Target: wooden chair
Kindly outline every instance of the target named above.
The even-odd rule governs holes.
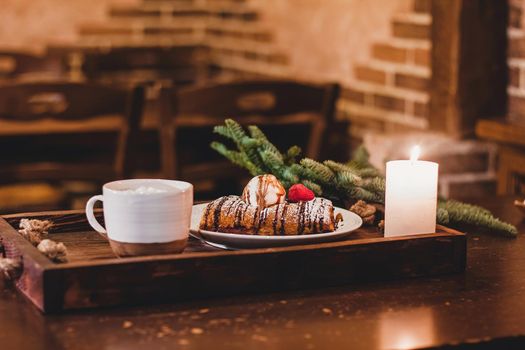
[[[481,119],[477,121],[476,130],[476,134],[480,139],[485,139],[498,145],[497,180],[497,193],[501,195],[525,195],[525,124],[508,118],[494,118],[490,119]]]
[[[64,74],[65,67],[64,67],[60,58],[56,57],[40,55],[28,52],[4,50],[0,50],[0,78],[4,80],[9,79],[34,79],[47,78],[51,77],[56,79]]]
[[[189,133],[189,129],[208,128],[206,132],[211,134],[211,127],[223,123],[225,118],[232,118],[244,125],[253,124],[261,126],[309,125],[306,152],[307,157],[317,158],[325,128],[334,120],[335,103],[340,89],[337,84],[318,85],[282,80],[258,80],[256,81],[240,81],[177,89],[164,89],[161,93],[161,149],[163,172],[169,178],[195,179],[202,178],[218,179],[239,176],[239,170],[226,162],[213,162],[189,165],[181,164],[179,147],[193,148],[192,145],[178,145],[177,140],[184,130]],[[200,142],[208,143],[205,137],[197,137],[193,144]],[[207,152],[214,153],[206,143]]]
[[[149,130],[151,126],[158,127],[159,95],[161,87],[172,86],[184,86],[205,80],[207,76],[207,66],[205,58],[206,51],[203,47],[189,46],[172,47],[130,46],[91,49],[73,54],[74,48],[69,57],[77,57],[77,61],[81,61],[82,74],[89,80],[119,86],[132,86],[141,85],[145,87],[145,100],[143,120],[143,127]],[[72,72],[73,76],[79,73]]]
[[[0,147],[4,148],[4,155],[0,161],[0,184],[40,181],[54,182],[68,180],[82,180],[102,182],[131,176],[132,164],[132,154],[141,117],[143,98],[143,89],[139,87],[131,89],[121,89],[94,84],[67,82],[26,82],[0,85]],[[104,135],[103,139],[113,141],[115,145],[114,151],[101,150],[102,154],[90,154],[83,145],[97,144],[100,135]],[[51,150],[47,147],[54,144],[56,148]]]
[[[499,156],[497,176],[498,183],[497,192],[501,195],[506,195],[510,194],[515,195],[525,195],[525,149],[501,145],[498,150]]]

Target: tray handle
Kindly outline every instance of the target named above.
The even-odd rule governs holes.
[[[20,257],[15,259],[5,257],[5,250],[3,245],[0,240],[0,271],[5,279],[8,280],[13,281],[17,279],[22,275],[23,267],[22,259]]]

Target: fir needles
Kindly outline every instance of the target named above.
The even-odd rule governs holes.
[[[224,125],[214,127],[215,132],[231,140],[236,145],[237,150],[228,149],[224,144],[217,142],[212,142],[211,147],[236,164],[248,170],[253,176],[270,173],[276,176],[286,189],[294,184],[301,183],[310,189],[318,196],[322,196],[339,202],[343,202],[348,199],[376,202],[383,202],[384,194],[384,178],[379,175],[378,171],[368,163],[368,155],[364,149],[360,149],[352,161],[346,164],[339,163],[329,160],[322,163],[309,158],[297,159],[302,150],[296,146],[291,147],[286,153],[282,153],[272,144],[258,127],[249,125],[247,133],[235,120],[227,119]]]

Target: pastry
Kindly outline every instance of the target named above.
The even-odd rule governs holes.
[[[295,203],[286,202],[267,207],[251,205],[238,196],[231,195],[219,198],[207,205],[200,222],[200,229],[230,233],[257,235],[298,235],[331,232],[335,230],[334,209],[331,201],[323,198],[316,198],[312,200]]]

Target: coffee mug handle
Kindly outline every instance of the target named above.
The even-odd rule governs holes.
[[[97,195],[92,197],[91,197],[86,204],[86,210],[85,208],[87,218],[89,223],[92,227],[94,229],[101,234],[106,238],[107,238],[107,232],[105,228],[101,225],[99,223],[95,217],[93,212],[94,206],[97,201],[103,201],[103,196],[101,195]]]

